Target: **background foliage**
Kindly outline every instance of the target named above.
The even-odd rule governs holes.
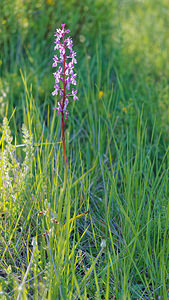
[[[1,123],[0,158],[1,162],[0,173],[0,291],[2,299],[102,299],[161,299],[167,299],[168,275],[168,253],[169,249],[168,228],[169,213],[168,196],[169,187],[168,180],[169,78],[168,48],[169,20],[168,15],[169,5],[167,0],[124,0],[120,1],[86,0],[81,2],[74,0],[40,0],[36,1],[0,0],[0,119]],[[67,122],[66,137],[69,168],[69,184],[63,199],[60,195],[64,176],[62,148],[60,141],[61,125],[57,113],[52,109],[56,100],[51,95],[54,86],[52,64],[54,32],[64,22],[71,31],[77,53],[78,93],[80,101],[69,106],[70,114]]]

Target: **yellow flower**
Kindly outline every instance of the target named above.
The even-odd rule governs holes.
[[[2,25],[5,25],[7,22],[4,18],[2,21]]]
[[[47,0],[46,3],[47,1],[47,5],[54,5],[55,1],[53,0]]]
[[[28,20],[29,19],[25,18],[22,20],[22,24],[23,28],[27,28],[29,25]]]
[[[102,98],[103,94],[103,91],[101,90],[98,95],[99,99]]]
[[[122,110],[123,112],[127,113],[127,111],[126,107],[123,107]]]

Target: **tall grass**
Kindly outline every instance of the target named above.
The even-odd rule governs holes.
[[[169,153],[165,131],[160,131],[168,124],[158,121],[154,101],[159,89],[163,94],[167,81],[158,79],[158,87],[154,86],[156,75],[160,73],[161,66],[151,73],[152,85],[147,82],[149,69],[145,66],[137,73],[134,59],[136,48],[140,60],[137,66],[142,66],[142,51],[129,35],[123,37],[131,51],[129,55],[118,44],[120,33],[126,31],[129,15],[135,25],[134,9],[141,16],[142,10],[146,5],[151,12],[161,10],[167,5],[164,0],[161,6],[157,0],[155,7],[150,0],[147,4],[129,1],[120,6],[115,1],[111,7],[114,27],[113,50],[111,46],[110,34],[108,41],[98,24],[97,31],[108,43],[103,45],[99,39],[93,46],[91,40],[96,38],[96,32],[86,29],[86,33],[80,31],[80,13],[74,0],[71,8],[65,0],[57,3],[56,17],[59,21],[59,5],[65,11],[65,18],[69,17],[76,36],[84,34],[86,41],[78,44],[80,60],[78,70],[80,101],[71,107],[65,134],[68,159],[68,185],[63,193],[64,175],[64,163],[61,139],[61,123],[57,113],[51,109],[53,105],[49,93],[53,85],[49,76],[48,56],[43,51],[41,42],[46,28],[36,27],[41,31],[35,48],[34,31],[27,28],[21,46],[29,39],[30,45],[19,57],[20,65],[17,64],[18,55],[13,53],[18,50],[18,44],[9,55],[9,42],[14,43],[15,36],[10,40],[6,33],[1,40],[4,50],[2,81],[3,90],[7,95],[2,99],[5,107],[1,106],[3,124],[1,128],[0,149],[0,295],[2,299],[151,299],[167,299],[169,282],[168,274],[169,266],[168,260],[169,250],[168,227],[169,214],[168,193],[169,189],[168,172]],[[92,15],[96,13],[99,25],[105,22],[104,14],[99,18],[100,0],[96,6],[90,1],[86,1],[84,7],[89,7],[82,25],[86,27]],[[46,1],[47,10],[41,10],[42,18],[41,23],[56,27],[55,18],[49,23],[49,15],[53,13],[51,1]],[[144,87],[148,85],[149,103]],[[142,30],[149,34],[146,25]],[[15,16],[9,8],[11,18]],[[16,32],[20,38],[21,29]],[[27,3],[23,7],[25,15]],[[123,16],[119,24],[119,14]],[[150,22],[147,14],[146,24]],[[150,108],[152,104],[153,108],[150,116]],[[45,59],[40,61],[40,54]],[[90,43],[89,49],[87,43],[88,38]],[[162,64],[166,60],[161,58]]]

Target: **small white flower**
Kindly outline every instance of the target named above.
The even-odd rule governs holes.
[[[102,239],[101,244],[100,243],[101,248],[106,248],[106,240],[104,239]]]

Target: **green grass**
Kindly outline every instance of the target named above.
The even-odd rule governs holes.
[[[82,5],[75,1],[33,1],[24,3],[10,0],[1,2],[0,7],[1,36],[0,40],[1,50],[0,108],[1,116],[0,154],[0,298],[4,300],[9,299],[130,299],[167,299],[169,283],[169,239],[168,235],[169,221],[169,177],[168,172],[169,158],[168,135],[168,73],[169,65],[167,60],[168,34],[168,1],[104,1],[95,1],[85,0]],[[50,95],[53,89],[52,62],[53,33],[64,21],[71,30],[77,54],[78,92],[79,102],[72,102],[69,106],[70,113],[66,125],[66,146],[68,158],[68,183],[64,191],[64,162],[61,138],[61,123],[57,113],[52,108],[56,100]],[[6,115],[9,122],[2,121]],[[100,90],[103,95],[99,97]]]

